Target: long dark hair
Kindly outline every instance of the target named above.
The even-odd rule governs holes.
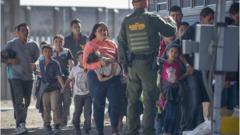
[[[95,24],[89,37],[89,41],[90,41],[95,38],[96,38],[95,32],[97,31],[97,28],[102,27],[106,27],[107,31],[107,35],[109,38],[109,32],[107,26],[104,22],[99,22]]]

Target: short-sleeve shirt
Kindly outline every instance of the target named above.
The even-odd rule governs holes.
[[[83,50],[83,48],[86,43],[88,39],[88,37],[87,36],[83,34],[79,34],[79,40],[76,42],[74,42],[73,35],[72,33],[70,34],[69,35],[65,37],[65,43],[64,47],[68,48],[69,49],[70,49],[74,59],[74,62],[76,65],[77,61],[77,52],[81,50]]]
[[[10,79],[14,79],[29,80],[33,80],[33,73],[31,65],[31,63],[35,63],[37,61],[40,52],[38,46],[36,42],[32,40],[28,40],[26,44],[23,44],[20,40],[19,38],[15,38],[11,40],[10,40],[1,52],[10,49],[16,53],[16,57],[19,61],[19,64],[13,65],[11,64],[7,65],[7,77]]]
[[[85,95],[89,93],[89,91],[87,87],[87,74],[84,70],[83,68],[82,68],[78,65],[76,65],[76,66],[72,68],[68,77],[70,79],[75,79],[75,81],[73,89],[73,95]]]
[[[58,61],[61,67],[62,73],[65,75],[63,76],[68,76],[69,74],[68,60],[72,60],[73,58],[72,54],[70,50],[66,48],[62,48],[64,49],[62,51],[58,53],[58,52],[54,50],[53,53],[53,58]]]
[[[103,41],[97,40],[98,39],[94,39],[90,41],[85,45],[83,56],[83,64],[85,69],[94,70],[102,67],[100,61],[93,62],[91,63],[87,63],[87,60],[89,56],[92,52],[97,51],[101,53],[101,56],[107,57],[117,61],[117,55],[118,57],[117,49],[117,45],[111,40],[107,39]]]
[[[161,40],[160,43],[159,54],[158,52],[159,56],[159,57],[163,57],[164,53],[166,49],[166,45],[167,46],[165,42],[163,41],[165,40]]]
[[[62,76],[61,68],[59,64],[56,60],[52,59],[51,60],[47,66],[45,66],[45,59],[43,59],[39,61],[40,70],[41,74],[41,77],[42,81],[46,82],[47,83],[53,84],[57,83],[58,79],[57,81],[57,76]]]
[[[176,61],[170,64],[170,63],[165,62],[163,65],[162,76],[162,80],[165,81],[170,82],[168,83],[174,84],[178,83],[178,82],[180,75],[180,64],[178,60],[176,60]]]

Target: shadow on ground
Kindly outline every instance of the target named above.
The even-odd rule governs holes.
[[[48,135],[43,128],[29,128],[28,131],[29,132],[23,135]],[[61,130],[61,131],[60,135],[74,135],[74,131],[73,127],[68,127],[66,128]],[[15,134],[15,130],[14,128],[10,128],[8,129],[1,129],[1,135],[17,135]],[[104,131],[105,135],[111,135],[111,127],[109,126],[105,126],[105,130]],[[97,132],[95,128],[94,128],[90,131],[90,135],[97,135]],[[84,133],[81,134],[84,135]]]

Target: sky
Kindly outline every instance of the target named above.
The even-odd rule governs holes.
[[[113,8],[120,9],[125,9],[132,8],[131,0],[20,0],[20,5],[25,6],[46,6],[63,7],[105,7],[113,9]]]

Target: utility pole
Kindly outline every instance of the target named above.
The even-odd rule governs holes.
[[[105,12],[105,22],[108,27],[109,15],[109,11],[108,7],[106,7]]]
[[[225,22],[224,24],[225,10],[225,1],[223,0],[219,0],[217,1],[216,10],[216,21],[215,26],[217,30],[216,31],[217,39],[215,43],[216,43],[216,66],[215,71],[216,69],[215,76],[215,82],[216,80],[214,91],[213,110],[213,133],[211,134],[216,135],[220,135],[221,113],[220,115],[221,101],[221,94],[223,89],[224,79],[225,79],[223,70],[222,68],[224,63],[223,62],[223,58],[224,34],[224,29],[226,26]]]

